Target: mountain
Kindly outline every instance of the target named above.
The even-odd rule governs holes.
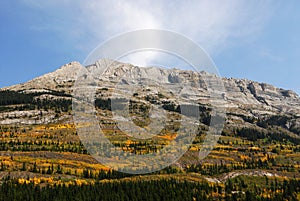
[[[267,83],[260,83],[245,79],[223,78],[222,81],[225,88],[225,95],[227,115],[227,121],[231,123],[246,124],[252,121],[271,121],[272,118],[281,118],[285,115],[286,119],[279,125],[287,129],[292,128],[298,132],[300,125],[300,98],[294,91],[277,88]],[[168,99],[172,100],[172,95],[170,94],[171,88],[175,86],[180,87],[173,92],[176,93],[183,93],[180,95],[188,100],[196,99],[201,103],[206,105],[209,101],[209,93],[202,77],[209,77],[204,71],[199,73],[189,70],[169,69],[150,67],[139,67],[128,64],[115,61],[103,60],[98,62],[98,64],[102,62],[112,63],[103,74],[101,79],[93,79],[100,91],[102,100],[108,98],[113,94],[105,93],[108,91],[100,88],[114,88],[117,81],[125,86],[126,93],[114,95],[115,96],[125,97],[128,92],[134,90],[138,85],[148,86],[147,92],[144,92],[144,98],[151,95],[158,99]],[[39,93],[34,98],[47,99],[59,99],[63,98],[69,100],[72,93],[72,87],[77,77],[77,73],[84,68],[79,62],[72,62],[61,67],[55,71],[36,78],[28,82],[1,89],[4,90],[15,91],[28,94]],[[95,71],[97,64],[86,67],[91,71]],[[163,94],[165,96],[157,97],[157,93]],[[148,88],[153,82],[155,86]],[[2,117],[2,125],[6,121]],[[129,89],[132,85],[134,89]]]
[[[113,195],[119,197],[125,195],[134,187],[139,195],[143,195],[139,187],[144,186],[148,194],[152,195],[155,190],[169,189],[173,196],[173,192],[188,192],[189,200],[204,200],[204,198],[215,200],[272,200],[276,198],[291,200],[300,199],[300,98],[294,91],[282,89],[265,83],[260,83],[245,79],[221,78],[208,73],[186,70],[136,66],[106,59],[102,59],[92,65],[85,67],[78,62],[72,62],[61,67],[55,71],[36,78],[27,82],[0,89],[0,197],[10,196],[4,192],[34,192],[39,191],[39,196],[45,188],[48,193],[59,192],[59,196],[80,194],[84,189],[109,189],[108,192],[113,192],[114,188],[123,189],[123,194]],[[162,153],[167,146],[178,140],[187,140],[182,134],[194,136],[193,141],[189,143],[185,153],[172,162],[170,166],[147,175],[132,175],[124,173],[126,164],[121,161],[123,157],[131,154],[144,155]],[[89,115],[97,116],[97,124],[114,147],[99,143],[97,147],[109,154],[117,150],[120,154],[115,156],[113,162],[117,162],[119,172],[99,162],[93,156],[93,149],[88,150],[83,137],[79,136],[80,126],[76,125],[76,116],[73,106],[77,107],[83,120]],[[199,160],[199,153],[204,145],[209,127],[215,114],[213,107],[222,109],[226,114],[221,136],[213,143],[214,148],[205,159]],[[139,169],[138,163],[148,173],[154,168],[137,160],[134,167]],[[183,122],[187,124],[187,130],[181,130]],[[97,136],[90,142],[97,144]],[[175,156],[180,148],[172,151]],[[33,186],[41,186],[40,191]],[[92,101],[94,110],[89,106]],[[169,161],[170,156],[163,159]],[[6,190],[17,188],[22,190]],[[154,161],[149,157],[149,163]],[[165,196],[159,191],[161,197]],[[182,112],[185,108],[188,112]],[[88,190],[83,192],[92,193]]]

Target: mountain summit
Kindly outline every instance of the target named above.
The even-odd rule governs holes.
[[[107,100],[112,97],[111,89],[117,86],[124,86],[118,93],[115,89],[115,97],[121,98],[130,95],[129,91],[139,90],[140,101],[150,102],[155,100],[157,104],[171,104],[176,105],[176,101],[174,98],[174,93],[180,93],[187,100],[196,100],[200,104],[205,105],[209,105],[209,94],[202,76],[214,76],[203,72],[197,72],[189,70],[170,69],[150,67],[140,67],[125,63],[103,59],[92,65],[85,67],[88,72],[97,72],[101,64],[109,64],[101,76],[94,76],[94,85],[98,87],[96,96],[98,99]],[[295,92],[275,87],[269,84],[256,82],[244,79],[222,78],[225,91],[224,100],[226,100],[227,122],[231,125],[238,125],[241,127],[246,125],[257,127],[257,122],[276,122],[278,119],[277,125],[286,129],[293,134],[299,135],[300,121],[300,98]],[[61,67],[55,71],[36,78],[27,82],[2,89],[2,92],[6,90],[29,95],[35,100],[66,100],[71,101],[73,87],[79,72],[85,69],[79,62],[71,62]],[[16,115],[16,120],[8,120],[2,115],[1,123],[18,122],[18,118],[23,115]],[[45,118],[50,121],[55,121],[55,118]],[[175,87],[177,91],[168,90]],[[35,122],[27,119],[25,122]],[[4,115],[9,115],[9,112]]]
[[[223,78],[222,80],[225,88],[226,98],[229,108],[260,108],[265,110],[265,113],[270,113],[274,112],[279,113],[287,113],[300,114],[300,98],[295,92],[275,87],[269,84],[264,83],[260,83],[245,79]],[[104,62],[110,64],[103,74],[101,79],[95,78],[95,81],[99,87],[103,87],[103,83],[119,81],[125,83],[134,83],[134,80],[137,78],[143,82],[149,79],[161,84],[161,87],[166,84],[182,84],[188,82],[195,82],[194,88],[197,89],[199,97],[204,97],[208,95],[208,93],[201,75],[206,74],[203,72],[199,73],[194,71],[188,70],[170,69],[151,67],[139,67],[126,63],[102,59],[96,63]],[[79,62],[72,62],[64,65],[55,71],[36,78],[25,83],[19,84],[1,89],[4,90],[21,91],[26,93],[47,91],[58,91],[70,94],[77,75],[80,70],[84,68]],[[97,65],[96,64],[86,67],[90,71],[97,69]],[[158,92],[160,87],[158,86]]]

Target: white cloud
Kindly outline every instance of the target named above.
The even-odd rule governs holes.
[[[266,1],[228,1],[224,2],[218,1],[199,1],[195,0],[185,1],[169,1],[165,0],[157,1],[143,0],[145,1],[121,0],[110,1],[108,0],[91,0],[87,1],[55,0],[44,1],[36,0],[24,0],[24,2],[36,8],[45,12],[54,12],[58,8],[58,12],[54,15],[59,15],[66,21],[61,24],[60,31],[64,32],[62,36],[74,38],[74,46],[91,49],[101,42],[117,34],[139,29],[152,28],[165,29],[177,32],[187,36],[203,47],[211,54],[215,54],[220,52],[225,49],[228,45],[249,40],[255,36],[263,26],[272,11],[272,7],[270,3]],[[144,60],[135,56],[131,56],[132,60],[143,64],[150,63],[159,55],[154,53],[148,53]],[[40,26],[46,26],[41,23]],[[69,11],[64,13],[65,10]]]
[[[120,61],[128,62],[129,63],[144,67],[147,66],[157,66],[158,62],[154,60],[159,59],[157,58],[162,56],[157,52],[151,51],[137,51],[139,52],[135,52],[132,54],[127,55],[121,58]],[[160,65],[162,65],[161,63]]]

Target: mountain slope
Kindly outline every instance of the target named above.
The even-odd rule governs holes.
[[[223,83],[225,87],[226,98],[229,104],[229,107],[239,107],[237,106],[248,107],[255,106],[264,108],[267,110],[278,112],[300,114],[300,98],[294,91],[277,88],[267,83],[260,83],[245,79],[223,78]],[[98,86],[103,86],[105,81],[114,81],[119,80],[121,75],[123,76],[121,81],[124,82],[131,83],[135,79],[150,79],[161,84],[172,84],[174,83],[183,84],[187,82],[194,82],[198,84],[193,87],[198,90],[197,96],[207,96],[208,92],[205,88],[205,84],[200,74],[204,72],[198,73],[188,70],[168,69],[149,67],[139,67],[128,64],[117,62],[112,62],[112,64],[103,74],[105,80],[95,80]],[[55,71],[36,78],[28,82],[5,88],[3,89],[6,90],[23,91],[28,93],[32,92],[36,92],[44,90],[62,91],[70,94],[78,72],[83,68],[79,62],[72,62],[61,67]],[[91,65],[87,69],[96,68],[96,65]]]
[[[178,93],[187,100],[196,100],[202,104],[209,104],[209,94],[202,76],[211,76],[203,72],[199,73],[186,70],[156,68],[152,67],[139,67],[124,63],[103,60],[99,62],[112,62],[103,74],[102,79],[95,78],[94,80],[98,88],[97,96],[103,99],[109,99],[113,93],[109,90],[118,86],[121,91],[115,92],[114,97],[120,97],[131,98],[125,97],[141,85],[149,88],[145,91],[139,91],[144,99],[150,97],[162,101],[169,101],[175,103],[177,98],[170,92]],[[271,121],[270,118],[281,118],[286,115],[286,119],[279,124],[286,129],[293,128],[293,130],[299,131],[300,124],[299,120],[300,116],[300,99],[298,95],[292,91],[281,89],[265,83],[259,83],[244,79],[224,78],[222,79],[225,89],[224,99],[226,100],[227,120],[229,123],[242,125],[244,124],[262,121]],[[63,66],[54,72],[43,75],[28,82],[3,89],[4,90],[23,92],[27,94],[35,93],[34,98],[51,100],[56,99],[64,99],[69,100],[72,93],[72,87],[78,74],[84,67],[77,62],[72,62]],[[98,65],[91,65],[86,68],[91,72],[96,72]]]
[[[0,184],[4,183],[4,189],[13,188],[17,185],[28,183],[44,187],[50,184],[56,192],[60,185],[80,187],[100,181],[99,185],[114,184],[119,185],[123,182],[127,185],[156,181],[170,187],[169,182],[178,185],[178,181],[204,185],[214,186],[219,192],[209,193],[209,197],[216,200],[239,196],[243,197],[249,191],[260,197],[267,197],[286,196],[279,192],[289,192],[285,179],[292,183],[288,186],[297,186],[292,182],[299,182],[300,174],[300,97],[292,91],[277,88],[271,85],[244,79],[222,78],[225,91],[220,90],[222,107],[226,107],[226,119],[223,131],[214,148],[206,158],[199,160],[199,154],[210,123],[212,114],[209,89],[203,78],[214,81],[214,76],[203,72],[198,73],[194,71],[148,67],[139,67],[128,64],[106,60],[102,60],[86,68],[77,62],[72,62],[51,73],[41,76],[30,81],[0,90]],[[75,90],[85,82],[95,90],[95,111],[104,134],[115,147],[102,146],[102,150],[118,150],[122,151],[120,156],[134,153],[138,155],[158,153],[167,145],[181,135],[181,104],[193,103],[193,110],[199,109],[200,116],[195,133],[195,138],[184,155],[169,167],[149,175],[134,176],[113,170],[101,164],[88,153],[77,133],[72,114],[72,96]],[[135,135],[128,135],[120,126],[120,122],[126,125],[140,127],[154,135],[147,139],[136,138]],[[165,120],[163,129],[157,126],[158,134],[150,126],[152,121],[159,118]],[[112,64],[99,77],[100,65],[104,63]],[[80,76],[80,83],[76,82],[77,76],[87,70],[95,77]],[[152,106],[163,108],[163,112],[158,112],[151,116]],[[122,110],[127,103],[128,118],[124,118]],[[111,108],[112,101],[120,102],[120,107]],[[294,189],[292,196],[300,191]],[[89,92],[88,88],[82,89]]]

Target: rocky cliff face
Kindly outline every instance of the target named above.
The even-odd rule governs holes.
[[[105,70],[101,76],[94,74],[94,85],[98,87],[97,96],[104,99],[112,95],[111,89],[118,85],[120,90],[113,95],[120,97],[137,94],[145,101],[152,99],[162,102],[161,100],[168,101],[176,101],[176,95],[180,94],[185,100],[195,100],[204,105],[209,103],[209,95],[207,86],[203,79],[205,77],[215,77],[204,72],[198,72],[187,70],[157,68],[153,67],[139,67],[124,63],[117,62],[113,62],[109,60],[102,60],[95,64],[87,67],[89,72],[98,72],[99,65],[110,63],[109,67]],[[298,95],[292,91],[281,89],[265,83],[260,83],[245,79],[223,78],[225,92],[222,97],[226,101],[227,119],[228,124],[237,125],[241,126],[246,125],[250,126],[262,121],[266,121],[270,123],[270,118],[275,116],[280,117],[285,116],[285,120],[278,125],[272,121],[273,125],[283,127],[286,129],[293,128],[293,133],[299,135],[300,119],[300,99]],[[17,91],[27,93],[37,93],[34,99],[66,99],[70,100],[70,94],[72,94],[72,89],[78,74],[84,68],[79,62],[72,62],[63,66],[54,72],[39,77],[25,83],[9,87],[1,90]],[[0,114],[0,123],[9,123],[5,117],[15,111],[5,112]],[[60,92],[59,95],[52,92]],[[17,121],[12,118],[12,122]],[[54,119],[49,117],[48,120]],[[26,122],[23,118],[22,122]],[[18,113],[17,117],[20,118]]]
[[[80,68],[82,68],[82,65],[78,62],[72,62],[62,66],[57,70],[53,72],[44,75],[33,79],[25,83],[15,85],[10,87],[4,88],[4,90],[22,91],[27,93],[34,92],[45,92],[50,90],[61,91],[65,91],[69,93],[70,93],[75,79],[77,77],[77,73]]]
[[[281,89],[265,83],[260,83],[245,79],[223,78],[222,80],[225,88],[226,98],[229,107],[238,108],[238,107],[251,109],[258,108],[264,109],[266,113],[271,112],[293,113],[296,115],[300,113],[300,98],[296,93],[290,90]],[[94,78],[99,87],[106,85],[110,82],[113,82],[112,87],[114,86],[116,81],[130,85],[130,84],[134,85],[136,81],[143,82],[147,85],[146,82],[150,80],[158,84],[157,89],[158,90],[164,86],[175,84],[180,85],[183,85],[188,82],[192,91],[185,91],[186,95],[191,95],[196,91],[198,92],[197,96],[204,97],[208,95],[206,85],[204,81],[201,77],[208,75],[204,72],[199,73],[189,70],[167,69],[152,67],[139,67],[129,64],[110,61],[112,62],[108,69],[107,68],[100,79]],[[66,93],[71,93],[72,87],[77,77],[77,73],[84,67],[78,62],[72,62],[61,67],[55,71],[36,78],[27,82],[2,89],[3,90],[9,90],[29,92],[58,91],[62,91]],[[97,65],[92,65],[87,68],[92,72],[97,69]]]

